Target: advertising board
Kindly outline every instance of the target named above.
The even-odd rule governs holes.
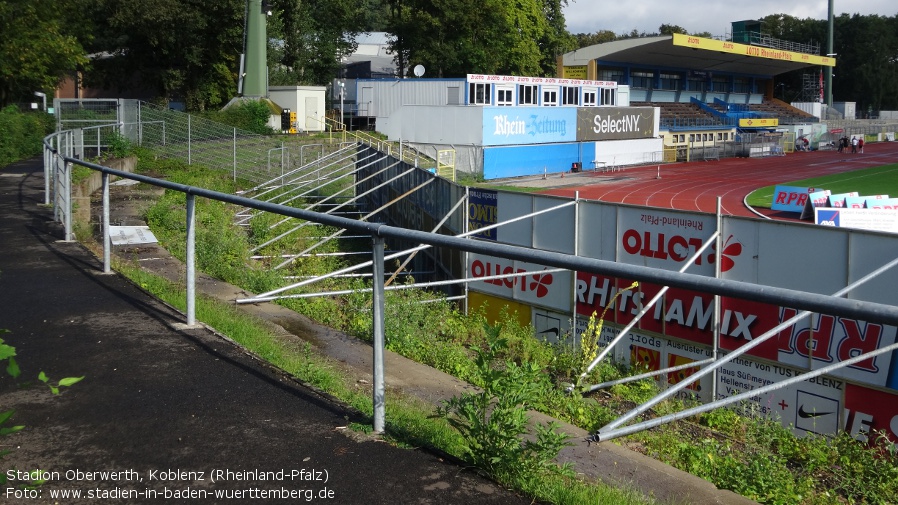
[[[498,219],[497,192],[492,190],[469,188],[468,213],[468,229],[471,231],[486,227],[497,223]],[[473,237],[496,241],[497,239],[497,228],[493,228],[474,235]]]
[[[576,124],[577,116],[577,109],[569,107],[483,107],[483,146],[518,145],[566,142],[574,142],[577,138]]]
[[[576,140],[583,141],[618,140],[651,138],[658,136],[655,127],[656,120],[655,115],[657,110],[653,107],[583,107],[577,109],[576,116],[577,125],[576,132]]]
[[[772,210],[784,211],[802,213],[811,193],[816,193],[817,189],[806,187],[776,186],[771,206]]]
[[[485,277],[506,276],[517,273],[517,276],[473,282],[469,285],[470,289],[529,304],[535,306],[553,309],[564,312],[570,307],[571,291],[571,273],[567,271],[561,272],[543,273],[548,268],[539,265],[472,253],[468,255],[468,270],[473,279]]]
[[[815,223],[826,226],[841,227],[894,233],[898,233],[898,209],[840,208],[841,209],[815,208]]]

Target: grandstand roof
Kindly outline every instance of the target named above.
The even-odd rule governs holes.
[[[582,48],[562,55],[564,67],[585,65],[591,60],[598,60],[600,65],[619,64],[713,72],[770,76],[813,66],[835,66],[835,59],[757,46],[677,34],[672,35],[624,39]]]

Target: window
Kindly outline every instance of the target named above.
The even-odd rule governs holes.
[[[615,97],[615,88],[603,88],[599,91],[601,91],[601,100],[600,105],[615,105],[616,100]]]
[[[660,89],[669,90],[676,90],[680,89],[681,82],[681,78],[679,74],[661,73],[660,76]]]
[[[619,68],[600,68],[598,71],[598,79],[603,81],[607,81],[620,82],[623,80],[623,69]]]
[[[447,105],[460,105],[460,87],[456,86],[448,86],[447,89]]]
[[[469,104],[476,105],[481,105],[485,104],[488,105],[491,103],[490,94],[491,85],[487,83],[469,83]]]
[[[538,105],[538,85],[528,85],[522,84],[518,86],[518,103],[521,105]]]
[[[653,88],[652,84],[653,76],[653,72],[633,71],[630,76],[630,83],[632,87],[637,88],[649,89]]]
[[[729,92],[730,88],[729,79],[725,77],[715,77],[712,81],[713,91],[718,92]]]
[[[582,106],[594,106],[598,105],[597,98],[597,90],[590,88],[584,88],[583,93],[583,101]]]
[[[496,91],[497,95],[496,104],[499,106],[513,106],[515,102],[514,101],[514,87],[497,87]]]
[[[549,87],[547,88],[543,88],[542,93],[542,106],[558,106],[558,87]]]
[[[688,91],[705,91],[706,81],[701,78],[690,78],[688,81]]]
[[[579,105],[579,87],[573,86],[564,86],[561,88],[562,96],[562,105]]]

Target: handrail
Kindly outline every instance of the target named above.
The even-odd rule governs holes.
[[[723,296],[752,300],[756,302],[789,307],[799,310],[817,312],[875,323],[898,326],[898,306],[849,299],[771,286],[761,286],[752,283],[653,268],[648,266],[622,263],[508,244],[445,235],[369,222],[267,202],[113,169],[62,154],[52,144],[50,135],[44,139],[45,157],[55,156],[62,164],[60,177],[70,179],[69,166],[76,164],[101,173],[103,177],[103,269],[110,272],[111,242],[109,208],[109,181],[111,175],[186,194],[186,260],[187,324],[192,325],[195,321],[196,272],[195,267],[195,197],[200,197],[352,231],[372,237],[373,271],[372,281],[374,361],[373,371],[373,428],[375,432],[383,432],[385,411],[383,369],[385,300],[384,249],[387,238],[491,256],[580,272],[627,279]],[[71,131],[55,135],[71,135]],[[594,436],[610,436],[604,432]]]

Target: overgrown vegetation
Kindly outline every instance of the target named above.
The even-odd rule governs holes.
[[[0,109],[0,167],[24,159],[40,155],[42,148],[42,141],[44,137],[54,131],[55,123],[53,116],[42,112],[22,113],[14,105]]]
[[[387,348],[481,386],[481,393],[456,398],[440,410],[464,436],[448,452],[461,455],[500,480],[515,481],[515,486],[532,492],[531,474],[551,468],[548,479],[570,484],[565,469],[547,466],[564,441],[545,427],[530,444],[520,441],[522,416],[530,407],[592,432],[657,392],[654,382],[646,380],[615,386],[607,394],[584,396],[576,386],[569,395],[562,385],[575,384],[596,352],[602,317],[593,316],[581,346],[565,340],[554,344],[534,339],[532,327],[520,325],[512,314],[505,313],[495,325],[487,324],[482,312],[467,316],[422,289],[387,292],[386,338]],[[888,503],[898,492],[898,459],[893,446],[883,436],[874,436],[867,446],[846,435],[797,439],[790,431],[762,416],[740,416],[728,410],[720,410],[630,436],[619,442],[763,503]],[[312,226],[297,228],[287,239],[252,252],[258,259],[248,262],[251,249],[297,224],[280,223],[280,217],[259,214],[245,229],[233,225],[235,208],[202,199],[197,201],[197,265],[202,271],[256,293],[282,286],[284,276],[307,276],[331,272],[348,264],[337,256],[311,256],[298,258],[279,271],[269,269],[284,254],[305,249],[329,232]],[[371,295],[365,292],[337,297],[293,298],[278,302],[320,322],[363,339],[371,338]],[[184,256],[183,194],[166,194],[147,214],[148,221],[162,244],[177,256]],[[142,159],[138,168],[179,182],[227,192],[238,189],[228,175],[177,162]],[[366,284],[360,279],[332,279],[290,293],[360,288]],[[604,362],[591,371],[587,382],[594,383],[620,378],[629,372]],[[651,416],[682,409],[681,400],[667,400],[645,415]],[[258,353],[278,365],[290,351],[275,347]],[[390,433],[422,438],[437,448],[443,444],[391,424]],[[356,407],[366,413],[371,399],[366,397]],[[331,241],[315,252],[335,251]],[[557,503],[579,503],[560,498],[542,498]]]
[[[272,111],[265,102],[258,100],[248,100],[236,103],[224,109],[218,110],[211,110],[203,113],[203,116],[215,122],[227,125],[246,131],[263,135],[267,135],[273,133],[272,129],[268,126],[269,117],[274,113],[280,111]]]

